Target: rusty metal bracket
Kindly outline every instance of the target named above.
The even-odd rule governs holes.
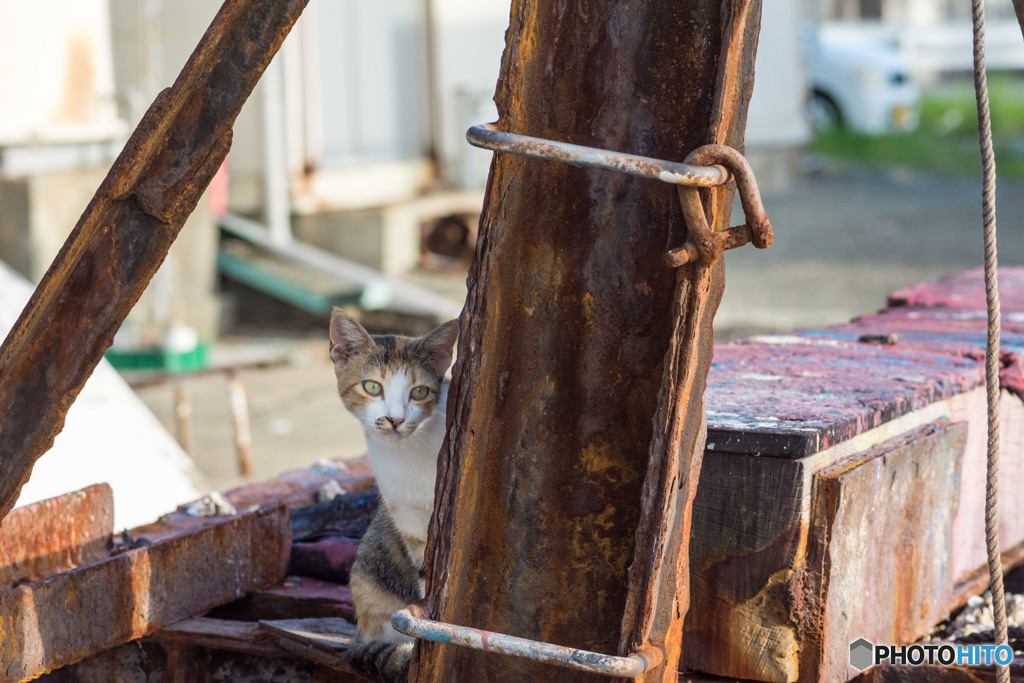
[[[681,205],[689,231],[689,239],[680,247],[665,253],[666,266],[678,267],[697,260],[703,265],[713,264],[723,251],[752,243],[758,248],[766,248],[773,243],[772,226],[765,212],[754,174],[747,160],[734,148],[724,145],[705,145],[691,152],[683,163],[673,162],[499,131],[493,123],[471,126],[467,132],[467,140],[472,145],[489,150],[554,161],[576,166],[603,169],[677,185]],[[698,189],[724,185],[734,178],[745,215],[745,223],[714,233],[708,225]]]
[[[391,623],[394,629],[409,636],[443,644],[454,644],[478,650],[514,656],[561,667],[618,678],[634,678],[658,666],[665,657],[659,648],[645,648],[629,656],[614,656],[516,637],[473,628],[440,622],[425,618],[416,604],[393,613]]]

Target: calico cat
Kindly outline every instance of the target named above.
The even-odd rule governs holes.
[[[451,362],[459,321],[448,321],[421,339],[389,335],[371,336],[358,322],[335,307],[330,326],[331,353],[341,399],[348,410],[362,423],[366,434],[369,460],[381,495],[381,505],[362,540],[349,577],[358,626],[357,638],[348,652],[348,660],[358,672],[381,681],[406,681],[413,639],[392,629],[390,622],[392,613],[424,598],[424,554],[428,524],[433,506],[437,458],[445,433],[446,404],[449,382],[444,376]]]

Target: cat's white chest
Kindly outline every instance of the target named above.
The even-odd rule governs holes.
[[[433,496],[436,474],[436,454],[431,458],[425,453],[376,449],[370,447],[368,454],[379,488],[399,531],[403,534],[425,542],[428,524],[433,505]]]
[[[445,412],[448,386],[446,382],[434,413],[413,435],[401,440],[385,439],[368,434],[368,457],[385,503],[401,534],[425,543],[430,516],[432,512],[437,466],[437,456],[443,441],[445,430]]]

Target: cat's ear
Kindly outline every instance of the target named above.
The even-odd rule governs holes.
[[[417,350],[424,356],[431,367],[438,376],[443,377],[447,369],[451,365],[454,347],[459,331],[459,320],[451,320],[441,325],[416,343]]]
[[[338,368],[344,367],[350,359],[363,353],[373,345],[372,338],[358,322],[338,307],[334,307],[332,314],[330,328],[330,336],[331,346],[330,355],[332,360]]]

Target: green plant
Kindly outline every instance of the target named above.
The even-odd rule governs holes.
[[[921,98],[920,124],[914,132],[871,136],[843,129],[830,129],[822,132],[815,141],[813,149],[826,156],[884,166],[900,166],[952,175],[980,175],[981,166],[973,85],[969,82],[961,82],[940,91],[927,94]],[[996,74],[989,78],[989,99],[998,172],[1001,177],[1024,177],[1024,84],[1011,74]]]

